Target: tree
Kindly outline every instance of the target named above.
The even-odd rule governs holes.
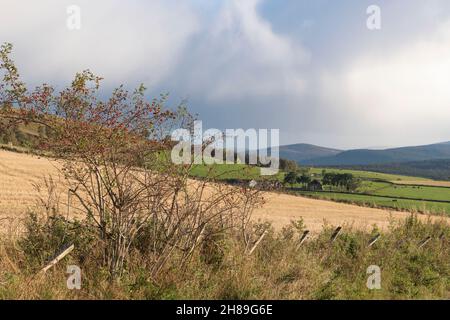
[[[352,191],[352,192],[358,189],[361,184],[361,180],[359,179],[353,178],[352,180],[348,182],[346,186],[347,190],[348,191]]]
[[[46,135],[40,138],[39,146],[55,157],[71,196],[76,199],[74,205],[78,211],[84,214],[86,223],[96,231],[96,236],[103,252],[103,262],[109,271],[111,280],[120,278],[125,267],[131,245],[145,228],[150,228],[151,273],[155,278],[170,258],[176,256],[182,264],[187,261],[192,253],[201,243],[207,229],[218,233],[239,231],[245,234],[249,224],[251,212],[262,200],[258,190],[245,186],[238,188],[216,183],[213,176],[198,182],[189,180],[191,165],[175,165],[170,158],[170,150],[173,144],[167,137],[173,129],[182,127],[192,129],[193,119],[182,105],[175,111],[165,109],[166,95],[149,101],[145,97],[145,87],[141,85],[131,93],[121,86],[114,90],[110,98],[106,100],[99,100],[101,79],[88,70],[77,74],[70,86],[57,93],[52,86],[44,84],[30,93],[21,81],[13,62],[9,57],[12,45],[3,45],[0,50],[0,69],[4,74],[0,87],[0,117],[16,123],[36,123],[46,127]]]
[[[302,175],[297,177],[297,182],[301,184],[306,188],[307,186],[311,181],[311,177],[307,175],[303,174]]]
[[[299,169],[298,165],[295,161],[291,160],[284,159],[280,158],[280,169],[287,172],[297,172]]]
[[[334,185],[334,184],[336,180],[336,174],[334,173],[324,173],[322,181],[323,185],[327,185],[330,186]]]
[[[288,184],[290,184],[292,188],[293,186],[297,181],[297,174],[294,172],[288,172],[285,176],[283,181],[285,185]]]
[[[334,187],[344,189],[347,191],[353,191],[357,189],[359,187],[360,181],[353,176],[352,174],[348,173],[339,174],[337,173],[326,173],[323,175],[323,179],[322,181],[323,185],[333,186]]]

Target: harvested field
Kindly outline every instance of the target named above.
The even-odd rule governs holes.
[[[410,213],[369,208],[327,201],[311,199],[292,195],[271,193],[265,194],[266,204],[255,212],[254,216],[255,220],[271,221],[278,230],[292,220],[303,218],[307,228],[313,231],[320,231],[325,221],[333,225],[349,224],[358,229],[369,229],[375,224],[382,228],[386,228],[392,219],[396,220],[408,217]],[[0,220],[4,228],[7,221],[17,221],[35,206],[38,195],[37,191],[33,185],[41,181],[45,176],[53,176],[57,180],[58,171],[56,167],[56,161],[40,157],[0,150]],[[428,218],[422,214],[421,219]]]

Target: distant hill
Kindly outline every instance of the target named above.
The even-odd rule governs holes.
[[[358,149],[340,152],[334,155],[303,160],[296,160],[300,163],[305,165],[326,166],[338,166],[361,165],[383,164],[392,163],[399,163],[442,159],[450,159],[450,143],[447,142],[421,146],[396,148],[381,150]]]
[[[343,166],[343,168],[383,173],[403,175],[427,178],[438,180],[450,180],[450,159],[438,159],[434,160],[430,160],[410,162],[383,164],[360,165],[350,166]]]
[[[318,146],[309,144],[295,144],[291,145],[281,146],[279,148],[280,158],[291,160],[293,160],[300,163],[304,161],[316,158],[329,157],[336,155],[342,151],[340,150],[323,147]]]

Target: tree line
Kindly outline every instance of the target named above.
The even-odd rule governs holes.
[[[346,191],[354,191],[358,188],[360,184],[360,180],[349,173],[334,173],[332,172],[328,173],[324,171],[322,173],[322,182],[316,179],[312,179],[310,175],[306,169],[301,172],[295,171],[290,171],[285,174],[283,182],[286,185],[290,185],[292,188],[295,184],[299,184],[303,186],[303,188],[309,188],[309,185],[314,181],[316,185],[319,183],[324,186],[329,186],[331,190],[331,188],[343,189]]]

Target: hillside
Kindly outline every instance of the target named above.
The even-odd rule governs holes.
[[[328,157],[333,156],[338,154],[343,151],[340,150],[318,146],[310,144],[300,143],[302,144],[294,144],[290,145],[280,146],[279,149],[280,158],[297,161],[300,162],[316,158]]]
[[[399,163],[430,160],[443,159],[450,159],[450,143],[439,143],[429,145],[409,147],[394,148],[382,150],[359,149],[346,151],[341,152],[331,156],[319,157],[313,159],[301,160],[297,160],[302,164],[306,165],[325,166],[339,166],[362,165],[367,165],[387,163]]]
[[[312,231],[320,231],[325,220],[333,225],[351,224],[357,229],[370,229],[374,223],[381,228],[386,228],[391,220],[403,219],[409,216],[409,213],[376,209],[341,203],[306,198],[293,195],[273,193],[265,193],[266,203],[262,208],[257,209],[254,215],[254,220],[271,221],[278,230],[293,220],[303,219],[306,226]],[[57,182],[57,162],[40,157],[0,150],[0,208],[0,217],[3,227],[7,227],[7,223],[3,219],[17,222],[28,212],[35,207],[39,192],[32,186],[50,174]],[[61,201],[64,212],[74,212],[74,210],[67,210],[67,192],[60,184]],[[426,219],[427,215],[420,218]]]
[[[363,165],[348,166],[349,169],[361,170],[393,174],[408,175],[433,179],[438,180],[450,180],[450,159],[438,159],[436,160],[430,160],[409,162]]]

